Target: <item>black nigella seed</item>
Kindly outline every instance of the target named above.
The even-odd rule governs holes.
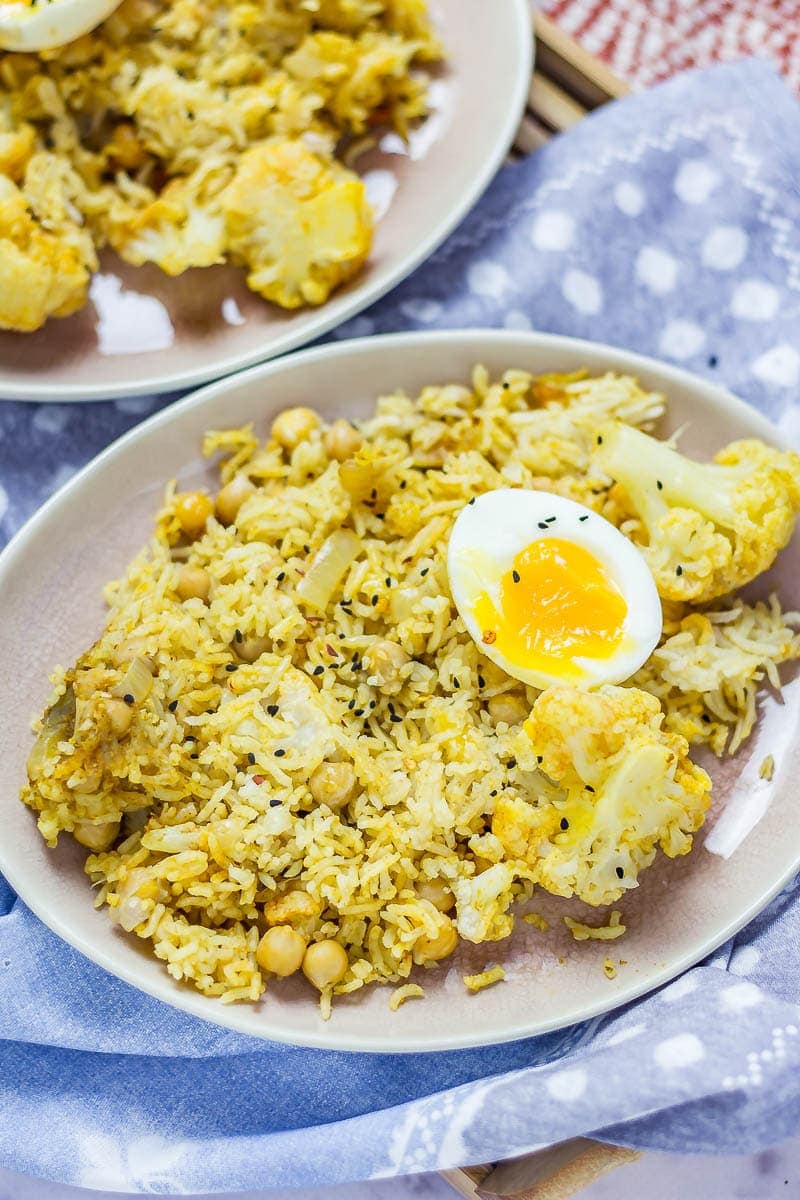
[[[390,576],[385,578],[385,584],[387,587],[391,587],[391,585],[392,581]]]
[[[676,575],[681,577],[683,573],[683,569],[681,565],[676,566]]]
[[[506,764],[508,769],[512,769],[516,767],[517,763],[515,758],[510,758]]]
[[[373,699],[374,700],[370,700],[369,705],[369,709],[374,710],[377,705],[377,701]]]
[[[502,386],[503,390],[508,390],[510,386],[509,382],[503,381]]]
[[[254,765],[256,760],[254,752],[249,752],[247,756],[250,765]]]
[[[237,664],[231,663],[227,663],[224,669],[228,672],[233,672],[237,670]]]
[[[515,568],[512,572],[512,578],[514,583],[519,583],[521,578],[519,573]]]
[[[388,703],[388,708],[391,714],[395,712],[395,708],[394,704],[390,701]]]
[[[460,689],[460,683],[458,679],[454,678],[453,681],[453,687],[456,689]]]
[[[303,549],[306,554],[310,553],[310,546],[306,544],[303,547]]]
[[[395,713],[396,714],[391,714],[390,719],[391,723],[398,723],[402,722],[403,718],[399,715]]]
[[[284,757],[286,752],[283,748],[279,748],[274,751],[275,757]]]
[[[548,527],[546,522],[542,521],[538,523],[538,527],[543,530],[546,530]]]
[[[711,355],[708,359],[708,365],[711,369],[718,365],[718,359],[716,355]]]
[[[543,756],[541,755],[537,755],[537,763],[540,764],[543,762]]]
[[[371,499],[374,500],[377,498],[377,490],[376,488],[372,488],[370,494]]]
[[[707,714],[702,714],[701,718],[702,722],[707,724],[710,723],[711,719],[709,715]]]
[[[130,693],[126,693],[123,697],[124,702],[129,705],[133,705],[134,701],[134,696]]]
[[[495,789],[490,792],[490,796],[495,798],[498,794],[498,793],[497,789]]]
[[[313,671],[313,675],[318,676],[322,674],[325,668],[321,665],[317,665]]]
[[[278,712],[278,704],[271,704],[267,706],[266,712],[271,716],[275,716]]]
[[[478,674],[477,679],[478,685],[481,689],[486,686],[486,681],[482,675]]]
[[[371,598],[371,604],[373,607],[377,605],[378,601],[379,598],[377,594],[374,594]]]
[[[269,802],[270,807],[277,807],[281,805],[281,800],[277,798],[272,797]]]
[[[198,739],[193,735],[186,735],[185,738],[185,742],[194,742]]]
[[[169,711],[173,713],[176,711],[178,704],[178,700],[174,700],[169,703],[168,707]]]
[[[425,577],[429,572],[429,567],[424,567],[426,568],[421,569],[420,574],[421,577]]]
[[[236,629],[235,634],[235,641],[240,644],[243,640],[243,636],[241,630]]]
[[[602,444],[603,440],[602,436],[598,434],[597,439],[597,444],[600,445]]]
[[[401,490],[405,490],[407,486],[407,482],[408,481],[405,480],[401,481],[399,486]]]
[[[355,700],[353,697],[348,704],[348,709],[351,710],[355,707]]]
[[[593,794],[595,793],[595,789],[590,785],[585,785],[585,790]]]
[[[470,505],[474,505],[476,498],[474,497],[468,501],[469,506]]]
[[[276,577],[278,582],[280,582],[284,581],[286,577],[286,572],[282,571],[278,573],[277,577]]]
[[[616,870],[616,874],[619,879],[622,879],[624,876],[624,870],[621,866],[617,866],[615,870]]]
[[[196,760],[200,757],[198,753],[193,753],[189,756],[192,760]]]
[[[662,481],[658,480],[657,479],[656,484],[658,490],[662,490],[663,489],[663,485]]]
[[[580,522],[584,522],[589,519],[588,518],[588,514],[585,514],[581,516],[580,515],[579,520]]]
[[[357,717],[364,715],[364,711],[366,711],[362,708],[359,708],[354,711],[354,715]]]
[[[560,828],[563,830],[567,830],[569,827],[569,823],[568,818],[562,817],[560,823]]]

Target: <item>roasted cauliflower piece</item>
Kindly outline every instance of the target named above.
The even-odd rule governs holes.
[[[720,450],[711,464],[690,461],[668,445],[624,424],[614,424],[601,428],[594,464],[616,481],[636,519],[629,535],[641,548],[656,581],[659,594],[666,599],[705,603],[747,583],[771,566],[778,553],[789,542],[800,506],[800,455],[779,451],[755,439],[738,441]]]
[[[58,226],[49,222],[46,228],[30,202],[28,195],[7,176],[0,173],[0,328],[31,332],[41,327],[50,316],[67,317],[85,304],[92,270],[96,267],[95,253],[90,238],[77,222],[66,216]],[[57,197],[52,197],[51,206],[57,203]]]
[[[356,273],[369,253],[372,236],[372,219],[363,183],[354,173],[334,162],[327,163],[298,140],[277,138],[247,150],[241,157],[234,179],[221,196],[231,258],[248,269],[247,285],[259,294],[285,308],[323,304],[333,290]]]
[[[683,737],[662,731],[663,714],[656,698],[638,689],[610,686],[589,693],[571,685],[556,685],[540,694],[524,727],[542,771],[561,791],[555,800],[544,785],[545,798],[539,804],[511,795],[499,797],[491,827],[510,859],[527,861],[537,884],[560,897],[576,896],[592,905],[608,905],[637,884],[639,872],[651,864],[659,846],[670,858],[689,852],[693,833],[702,825],[709,801],[711,782],[707,774],[687,758],[688,744]]]
[[[118,203],[112,207],[106,225],[108,240],[122,258],[134,265],[153,262],[170,276],[177,276],[189,268],[210,266],[225,261],[225,223],[217,205],[204,196],[202,182],[190,177],[171,180],[151,202],[138,209]]]

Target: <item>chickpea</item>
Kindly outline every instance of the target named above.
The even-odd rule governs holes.
[[[376,643],[370,648],[365,656],[370,674],[376,676],[382,691],[387,695],[393,695],[400,691],[404,681],[401,675],[402,668],[411,661],[410,657],[403,648],[396,643],[387,640],[383,640]]]
[[[308,980],[319,990],[337,983],[344,977],[348,967],[348,959],[347,952],[341,944],[331,939],[325,939],[308,946],[302,962],[302,970]]]
[[[351,764],[346,762],[322,762],[310,776],[309,785],[314,800],[319,804],[325,803],[334,810],[343,807],[351,797],[356,783],[355,771]]]
[[[255,486],[245,474],[238,474],[217,493],[215,509],[217,517],[222,524],[227,526],[234,523],[243,504],[256,490]]]
[[[275,419],[272,425],[271,434],[273,439],[286,449],[293,450],[303,441],[308,439],[314,430],[318,428],[320,420],[317,414],[310,408],[301,406],[287,409],[280,413]]]
[[[441,879],[428,880],[417,885],[417,895],[421,898],[427,900],[443,913],[448,911],[455,905],[455,899],[448,885]]]
[[[117,738],[122,738],[130,729],[133,718],[133,708],[120,698],[111,698],[105,702],[106,711],[111,729]]]
[[[103,822],[98,824],[88,821],[77,821],[73,834],[76,841],[80,844],[95,852],[101,852],[107,850],[111,846],[118,835],[120,828],[119,820]]]
[[[276,925],[269,929],[260,940],[256,952],[256,958],[259,965],[265,970],[281,977],[286,977],[296,972],[302,965],[307,945],[306,940],[289,925]]]
[[[458,936],[451,919],[442,913],[442,923],[439,933],[434,937],[424,935],[415,942],[413,954],[415,961],[420,964],[439,961],[453,953],[458,943]]]
[[[232,646],[238,658],[247,663],[254,663],[261,655],[267,651],[270,645],[270,641],[268,637],[246,636],[241,641],[234,639]]]
[[[346,419],[340,418],[335,421],[325,435],[323,441],[325,451],[329,457],[341,463],[355,454],[362,444],[362,439],[360,435]]]
[[[214,506],[209,496],[201,492],[187,492],[176,494],[174,501],[174,513],[183,531],[190,540],[195,540],[201,536],[205,529],[207,521],[214,511]]]
[[[176,593],[181,600],[186,600],[194,598],[198,598],[204,601],[208,599],[211,585],[211,578],[208,572],[203,568],[186,565],[179,568],[175,588]]]
[[[487,706],[490,717],[495,724],[502,722],[510,726],[517,725],[523,722],[529,714],[529,710],[522,700],[516,696],[509,694],[501,694],[490,698]]]

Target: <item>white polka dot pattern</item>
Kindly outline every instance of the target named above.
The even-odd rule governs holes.
[[[576,269],[570,269],[564,276],[561,289],[564,297],[573,308],[578,312],[585,315],[597,315],[603,307],[603,294],[601,285],[598,279],[582,270]]]

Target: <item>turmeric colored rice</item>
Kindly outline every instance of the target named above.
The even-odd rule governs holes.
[[[750,604],[731,596],[697,608],[666,602],[663,642],[632,684],[590,698],[589,721],[630,705],[619,729],[603,731],[609,756],[630,740],[631,720],[667,743],[683,774],[685,804],[645,837],[622,827],[614,834],[612,884],[597,892],[598,852],[563,822],[565,798],[547,760],[533,755],[523,725],[541,694],[489,663],[465,630],[450,596],[445,561],[451,523],[470,497],[499,486],[536,487],[574,498],[620,525],[630,520],[618,488],[594,466],[595,430],[611,418],[648,430],[662,413],[666,402],[623,375],[533,377],[513,368],[494,381],[478,366],[469,382],[383,396],[369,420],[326,425],[308,408],[279,414],[263,442],[253,427],[207,434],[204,453],[220,457],[220,488],[215,497],[169,485],[152,540],[108,591],[109,621],[97,642],[68,670],[58,672],[30,761],[24,795],[49,846],[66,832],[91,849],[85,869],[111,919],[149,943],[170,974],[223,1001],[256,1000],[283,975],[302,969],[329,1009],[331,998],[376,982],[405,983],[414,967],[445,962],[463,939],[479,943],[506,938],[514,925],[513,905],[540,887],[609,904],[625,893],[658,852],[687,853],[708,805],[708,778],[687,756],[688,745],[702,743],[718,753],[740,744],[754,727],[757,690],[800,652],[800,640],[777,602]],[[512,821],[525,819],[522,841]]]

